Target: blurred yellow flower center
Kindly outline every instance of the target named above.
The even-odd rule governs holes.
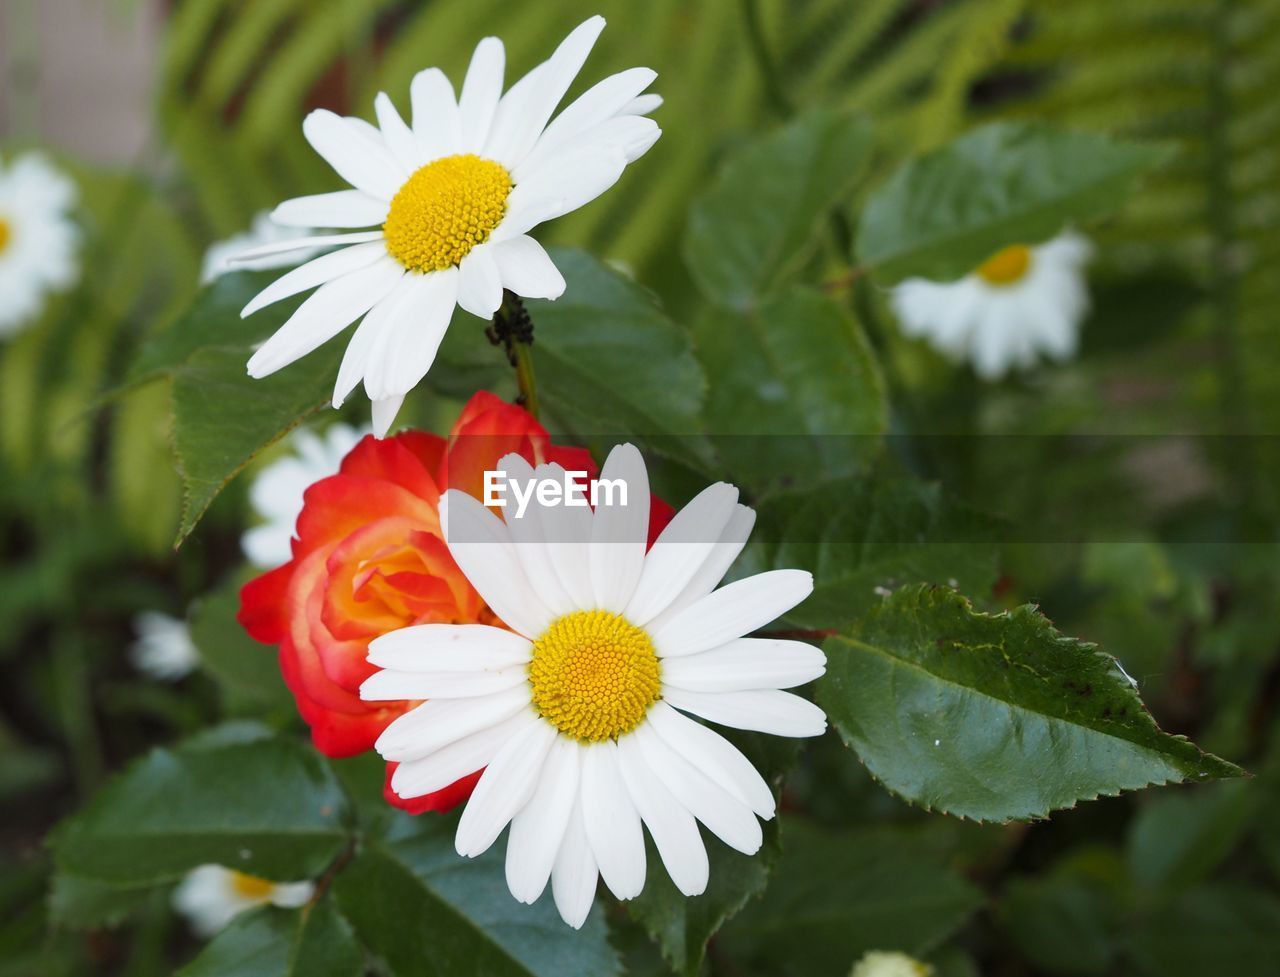
[[[534,705],[542,716],[564,734],[578,740],[597,742],[615,738],[636,728],[661,692],[660,663],[649,635],[619,615],[599,610],[573,612],[556,619],[534,644],[529,669]]]
[[[10,242],[12,234],[10,224],[2,217],[0,217],[0,253],[4,252]]]
[[[232,870],[231,885],[234,892],[243,899],[264,901],[269,898],[275,887],[275,883],[269,880]]]
[[[1006,286],[1014,284],[1025,276],[1031,264],[1032,254],[1030,247],[1018,244],[1004,248],[986,260],[977,270],[977,274],[992,286]]]
[[[476,246],[486,241],[506,213],[507,199],[514,184],[508,172],[502,165],[472,153],[441,158],[421,167],[411,176],[392,199],[383,229],[388,252],[410,271],[425,272],[442,270],[456,265]]]

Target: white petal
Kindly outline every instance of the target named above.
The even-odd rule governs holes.
[[[464,80],[458,104],[461,123],[461,151],[477,153],[485,146],[502,92],[505,61],[504,46],[497,37],[487,37],[480,41],[474,52]]]
[[[644,560],[643,572],[624,615],[636,624],[644,626],[669,606],[684,590],[715,549],[735,509],[739,494],[734,486],[722,482],[706,487],[678,512],[658,537]]]
[[[650,500],[649,482],[643,457],[634,445],[622,444],[612,449],[599,475],[597,503],[593,516],[590,550],[590,567],[596,607],[620,613],[628,606],[644,567],[649,522]],[[606,493],[605,485],[612,485],[612,490]]]
[[[597,885],[598,871],[584,827],[580,798],[574,805],[553,869],[552,885],[555,904],[563,920],[573,928],[580,929],[587,917],[594,901]]]
[[[466,311],[484,320],[491,320],[502,302],[502,281],[500,272],[492,254],[491,245],[482,244],[473,248],[459,263],[459,275],[458,304]]]
[[[392,775],[391,785],[396,794],[404,798],[418,797],[440,790],[477,771],[487,767],[502,747],[513,739],[526,735],[530,726],[541,723],[540,719],[527,710],[523,709],[498,723],[460,738],[422,757],[401,762]]]
[[[368,367],[369,359],[385,329],[395,320],[399,306],[412,292],[413,281],[411,276],[405,275],[393,290],[369,311],[359,325],[349,342],[339,369],[335,385],[333,404],[335,408],[340,407],[355,387],[363,378]],[[379,437],[384,436],[400,406],[402,396],[395,404],[382,425],[375,423],[376,432]],[[374,404],[374,414],[378,415],[378,406]]]
[[[418,73],[411,82],[412,127],[425,159],[432,160],[457,153],[461,145],[461,124],[453,88],[447,77],[437,68],[428,68]]]
[[[279,204],[270,214],[270,220],[279,225],[302,228],[355,228],[379,225],[386,221],[388,202],[358,190],[343,190],[289,199]]]
[[[735,728],[791,737],[806,737],[822,735],[826,727],[825,715],[820,708],[797,695],[779,690],[759,690],[723,693],[692,692],[674,688],[664,689],[663,697],[672,707],[697,715],[711,722]]]
[[[357,189],[379,199],[390,200],[404,183],[408,173],[394,158],[383,142],[370,136],[365,128],[357,124],[359,120],[346,119],[324,109],[313,110],[304,120],[303,133],[312,146],[340,176]]]
[[[371,401],[406,394],[420,382],[431,367],[456,305],[458,272],[455,267],[423,274],[410,273],[407,293],[397,306],[394,314],[375,341],[365,372],[364,385]]]
[[[651,708],[645,719],[673,749],[731,794],[747,805],[757,814],[767,820],[775,814],[775,801],[772,791],[750,761],[731,743],[718,733],[678,712],[665,702],[659,700]]]
[[[472,585],[498,617],[509,627],[528,638],[537,638],[551,622],[554,616],[529,585],[514,550],[509,532],[503,523],[476,499],[456,489],[450,489],[441,499],[440,516],[451,555]]]
[[[380,439],[386,437],[405,398],[405,394],[398,394],[372,401],[371,427],[375,436]]]
[[[389,760],[404,761],[418,759],[464,737],[498,724],[519,712],[529,710],[528,691],[518,688],[471,700],[434,700],[423,703],[392,722],[376,741],[375,746],[380,755]]]
[[[735,506],[718,542],[679,594],[666,609],[647,623],[649,630],[657,630],[677,614],[712,592],[721,581],[744,547],[754,526],[756,515],[754,510],[740,504]]]
[[[481,777],[460,819],[455,839],[455,850],[464,857],[475,857],[487,850],[514,816],[530,799],[539,781],[547,754],[557,735],[553,727],[543,722],[536,722],[521,736],[511,740],[496,754]]]
[[[618,114],[623,115],[636,115],[640,116],[647,115],[661,106],[664,100],[662,96],[655,94],[645,94],[637,97],[621,109]]]
[[[785,569],[766,572],[733,582],[700,599],[673,617],[660,628],[650,631],[660,657],[688,655],[714,648],[756,630],[803,601],[813,591],[812,575],[806,571]]]
[[[628,736],[619,741],[618,748],[622,771],[629,793],[652,837],[668,873],[679,891],[690,898],[705,891],[709,874],[708,858],[694,818],[675,798],[647,764],[634,737]]]
[[[540,897],[550,876],[578,796],[580,747],[576,742],[559,736],[548,753],[539,782],[530,800],[513,818],[507,842],[505,869],[509,890],[518,901],[531,904]]]
[[[520,236],[498,242],[492,245],[490,251],[499,271],[503,286],[523,297],[533,298],[556,299],[564,292],[566,285],[564,278],[540,244],[530,237]]]
[[[617,898],[624,900],[638,896],[643,889],[646,873],[646,857],[640,816],[627,791],[619,764],[616,742],[607,741],[582,747],[582,812],[587,834],[596,863],[606,884]]]
[[[543,508],[535,504],[527,505],[521,514],[508,488],[504,510],[504,519],[512,539],[516,555],[522,566],[527,580],[539,598],[556,617],[574,610],[577,606],[561,584],[546,543],[542,518]],[[535,483],[537,476],[532,466],[519,454],[511,453],[500,459],[498,467],[504,474],[508,484],[525,485]]]
[[[351,245],[383,240],[383,231],[373,231],[326,235],[316,235],[283,241],[276,241],[258,246],[230,256],[226,260],[231,264],[243,264],[292,251],[308,250],[335,245]]]
[[[391,153],[407,174],[413,174],[425,161],[422,156],[421,147],[409,126],[405,124],[390,98],[385,92],[380,92],[375,98],[375,111],[382,135]]]
[[[617,114],[652,83],[657,74],[650,68],[637,67],[610,76],[589,89],[576,99],[547,126],[533,150],[512,176],[518,183],[522,172],[536,166],[540,160],[558,148],[567,144]]]
[[[255,378],[265,377],[312,351],[344,329],[390,292],[404,275],[404,269],[393,259],[386,257],[366,267],[321,285],[267,341],[251,357],[248,364],[248,373]]]
[[[365,679],[361,686],[361,697],[372,700],[403,699],[446,699],[469,698],[494,694],[527,683],[527,668],[523,663],[502,669],[488,670],[426,672],[384,669]]]
[[[754,854],[761,847],[763,836],[760,823],[749,807],[703,774],[674,750],[646,723],[642,723],[631,735],[637,741],[649,767],[670,791],[674,799],[730,847],[749,855]]]
[[[566,214],[583,206],[613,186],[624,172],[627,162],[625,153],[617,146],[588,144],[556,153],[528,173],[523,182],[516,184],[508,198],[508,212],[502,223],[494,232],[494,240],[502,240],[511,235],[525,233],[539,223]]]
[[[542,67],[534,85],[525,100],[519,116],[502,121],[507,123],[500,129],[496,121],[492,138],[501,137],[501,142],[485,154],[511,169],[515,168],[532,148],[555,110],[579,72],[606,23],[601,16],[590,18],[571,32]]]
[[[411,672],[416,671],[435,672],[499,669],[527,662],[530,656],[531,646],[527,640],[505,629],[479,624],[422,624],[399,629],[379,636],[370,643],[367,660],[378,667]]]
[[[715,649],[688,656],[668,659],[663,663],[662,680],[665,685],[690,691],[719,692],[790,688],[815,680],[825,672],[826,658],[819,648],[801,641],[741,638]]]
[[[539,506],[538,516],[551,562],[561,586],[572,602],[573,607],[581,609],[590,608],[595,600],[591,580],[588,551],[593,515],[587,505],[574,505]],[[559,464],[543,464],[535,468],[535,477],[540,480],[552,480],[564,485],[565,471]],[[574,498],[585,500],[585,496],[579,495]],[[530,502],[531,509],[536,502]]]
[[[350,247],[320,256],[283,275],[253,298],[241,311],[241,318],[246,317],[271,304],[368,266],[386,256],[386,250],[382,242],[371,242]]]

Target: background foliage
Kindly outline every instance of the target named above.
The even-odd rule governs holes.
[[[151,149],[130,172],[96,172],[65,159],[82,187],[85,279],[0,352],[0,807],[0,974],[612,974],[843,975],[866,949],[899,949],[927,957],[943,975],[1267,973],[1280,957],[1280,727],[1278,372],[1275,311],[1280,199],[1280,7],[1266,0],[705,0],[500,2],[496,0],[182,0],[169,6]],[[283,197],[332,189],[331,176],[302,140],[300,118],[316,104],[367,117],[376,90],[402,94],[416,69],[437,63],[456,79],[479,35],[501,34],[514,70],[526,70],[576,22],[597,11],[611,21],[590,64],[658,68],[665,136],[607,197],[546,229],[571,288],[559,303],[532,303],[540,390],[554,431],[598,447],[624,435],[647,448],[663,495],[680,503],[711,476],[741,484],[761,517],[747,567],[810,566],[819,590],[784,626],[827,631],[831,669],[816,691],[836,730],[800,749],[747,739],[743,744],[780,789],[785,813],[753,860],[712,844],[712,889],[686,902],[653,871],[644,896],[626,908],[604,898],[576,937],[543,901],[530,910],[507,897],[496,853],[464,865],[452,854],[452,819],[409,818],[385,808],[375,759],[326,762],[305,746],[272,660],[232,622],[245,512],[240,472],[324,400],[336,349],[253,386],[243,375],[245,352],[289,307],[241,323],[236,313],[262,279],[243,273],[198,290],[199,254]],[[1007,240],[1043,238],[1064,221],[1083,224],[1100,246],[1080,358],[989,387],[895,331],[885,287],[906,274],[958,274]],[[277,878],[323,877],[321,896],[306,912],[256,911],[201,948],[168,909],[168,890],[189,866],[218,860]],[[509,368],[472,321],[461,315],[406,419],[439,429],[477,385],[512,394]],[[140,679],[126,661],[133,612],[155,607],[190,615],[203,669],[175,688]],[[968,208],[967,186],[1003,179],[1020,154],[1044,161],[1047,196],[1016,189],[998,214]],[[921,185],[955,205],[919,212]],[[1127,794],[1144,784],[1223,779]]]

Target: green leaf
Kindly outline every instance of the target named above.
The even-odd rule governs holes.
[[[1139,973],[1153,977],[1204,977],[1209,974],[1260,974],[1270,972],[1280,957],[1280,900],[1273,891],[1218,883],[1190,891],[1169,905],[1161,906],[1146,914],[1130,941],[1130,953]]]
[[[757,306],[739,313],[711,308],[699,318],[696,333],[700,357],[710,375],[716,377],[706,406],[707,428],[718,437],[713,446],[735,479],[762,491],[787,483],[860,473],[879,454],[888,420],[885,386],[873,354],[859,324],[840,303],[816,291],[796,287],[762,300]]]
[[[1240,776],[1241,769],[1199,749],[1186,738],[1161,732],[1116,661],[1086,643],[1061,635],[1031,604],[996,616],[976,612],[965,598],[949,590],[911,586],[888,597],[848,635],[827,641],[828,670],[818,687],[818,700],[848,745],[886,788],[919,806],[978,820],[1029,819],[1090,799],[1156,784]]]
[[[66,872],[58,872],[53,875],[49,893],[49,911],[52,918],[62,924],[77,927],[115,926],[143,908],[150,900],[154,887],[151,882],[120,884],[82,877]]]
[[[897,478],[868,477],[837,480],[808,490],[779,493],[760,505],[756,542],[748,552],[753,566],[761,570],[779,567],[804,567],[815,574],[814,593],[785,617],[796,627],[824,630],[846,628],[879,603],[884,592],[912,583],[943,584],[970,594],[987,594],[996,580],[996,522],[947,496],[937,484]]]
[[[869,950],[897,950],[921,956],[953,934],[983,902],[979,892],[934,856],[912,845],[907,838],[884,830],[859,830],[833,834],[794,819],[785,825],[783,851],[772,881],[763,898],[749,906],[727,926],[721,938],[731,955],[752,961],[758,971],[781,977],[846,977],[853,961]]]
[[[227,713],[235,715],[277,713],[287,716],[293,712],[293,700],[282,680],[276,651],[251,639],[236,619],[239,608],[239,590],[241,581],[237,576],[195,602],[190,612],[191,637],[199,652],[201,665],[217,682],[222,692]]]
[[[217,863],[276,880],[288,881],[318,876],[346,844],[346,801],[330,769],[315,752],[290,739],[211,736],[175,749],[157,749],[132,764],[83,809],[59,826],[52,840],[56,864],[62,872],[121,885],[172,880],[200,864]]]
[[[533,354],[540,398],[560,417],[589,434],[620,434],[640,437],[682,435],[679,439],[666,438],[660,443],[684,457],[700,457],[691,435],[698,433],[706,382],[687,333],[667,316],[652,293],[586,254],[577,250],[557,249],[551,254],[567,281],[566,293],[556,301],[528,301],[527,306],[535,325]]]
[[[1082,223],[1104,215],[1123,204],[1139,176],[1168,157],[1166,147],[1115,140],[1100,134],[1057,129],[1036,123],[1002,122],[982,127],[931,153],[903,164],[869,199],[862,216],[857,247],[859,259],[883,283],[893,283],[911,275],[946,281],[966,274],[999,249],[1016,243],[1035,244],[1056,234],[1068,223]]]
[[[243,347],[206,347],[195,352],[173,378],[174,425],[172,442],[184,488],[184,503],[178,538],[179,543],[188,536],[220,491],[264,449],[277,441],[306,417],[327,405],[340,349],[314,353],[266,379],[253,379],[244,371],[249,352]]]
[[[363,954],[348,923],[332,906],[328,899],[299,911],[291,911],[269,907],[241,914],[216,936],[192,962],[177,972],[177,977],[225,977],[233,974],[237,977],[358,977],[365,973]]]
[[[1233,850],[1250,824],[1258,797],[1255,783],[1241,781],[1190,787],[1147,799],[1131,827],[1128,842],[1128,855],[1131,873],[1136,881],[1153,889],[1184,887],[1205,881],[1213,871]]]
[[[1100,975],[1110,973],[1119,949],[1117,936],[1120,925],[1118,900],[1106,884],[1073,866],[1042,876],[1021,876],[1008,881],[1003,899],[1000,917],[1011,941],[1036,967],[1049,974],[1076,975]]]
[[[748,144],[725,164],[711,188],[693,205],[683,244],[684,257],[698,286],[715,304],[741,310],[783,281],[809,256],[822,221],[853,185],[868,160],[872,141],[870,124],[861,116],[821,109]]]
[[[621,963],[608,941],[603,915],[595,908],[580,932],[562,922],[548,892],[532,907],[517,902],[507,890],[501,845],[472,861],[456,855],[453,842],[457,818],[425,817],[399,819],[399,828],[383,840],[370,843],[336,879],[335,890],[340,906],[362,939],[396,977],[477,974],[494,977],[611,977],[621,974]]]

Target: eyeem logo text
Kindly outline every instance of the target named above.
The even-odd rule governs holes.
[[[483,502],[486,506],[506,508],[509,499],[515,503],[515,518],[522,518],[530,501],[535,499],[540,507],[584,507],[589,505],[593,508],[618,506],[625,507],[628,503],[628,486],[624,479],[598,479],[589,482],[589,489],[583,488],[588,482],[588,473],[584,471],[565,471],[562,480],[551,478],[521,480],[509,477],[506,472],[485,470],[483,477]]]

